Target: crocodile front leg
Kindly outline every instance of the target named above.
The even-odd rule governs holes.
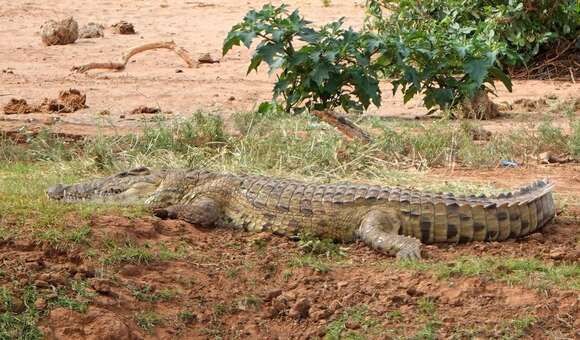
[[[222,213],[222,210],[217,202],[209,198],[200,198],[189,204],[179,204],[161,208],[155,208],[153,211],[156,216],[165,219],[178,219],[203,227],[213,227],[220,217]]]
[[[397,259],[408,260],[415,260],[421,258],[420,251],[420,247],[421,243],[418,239],[398,234],[400,223],[397,217],[390,214],[382,210],[372,210],[364,217],[357,233],[358,237],[367,245],[381,252],[391,255],[396,255]]]

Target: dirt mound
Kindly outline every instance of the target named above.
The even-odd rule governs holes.
[[[47,113],[71,113],[88,107],[86,104],[86,94],[81,93],[78,89],[68,89],[70,90],[60,91],[59,95],[57,99],[48,98],[44,98],[40,105],[34,106],[29,105],[26,100],[13,98],[3,107],[4,113],[8,115],[13,114],[23,114],[40,112]]]
[[[62,91],[59,93],[58,100],[63,106],[64,111],[59,112],[74,112],[81,109],[86,108],[86,94],[81,93],[78,89],[70,89],[68,90]]]
[[[127,113],[130,115],[143,114],[156,114],[161,112],[161,110],[160,108],[144,106],[142,105],[143,106],[139,106]]]
[[[111,28],[113,32],[114,33],[118,34],[129,35],[136,34],[136,32],[133,24],[125,21],[121,21],[117,23],[112,25]]]
[[[41,27],[41,37],[44,44],[48,46],[55,45],[61,45],[72,44],[78,39],[79,35],[78,23],[71,17],[59,21],[50,20],[44,23]]]
[[[141,338],[134,335],[128,325],[123,322],[118,315],[105,309],[90,307],[85,315],[65,308],[58,308],[53,310],[48,314],[47,323],[43,330],[47,338],[52,339],[79,339],[106,340],[137,339]]]
[[[101,38],[104,37],[104,27],[103,25],[91,22],[81,27],[80,31],[79,32],[79,37],[83,39]]]
[[[9,102],[8,103],[4,105],[3,110],[6,115],[17,114],[25,114],[30,113],[34,111],[34,108],[29,105],[24,99],[11,98]]]

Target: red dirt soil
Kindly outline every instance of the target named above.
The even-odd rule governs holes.
[[[439,320],[438,338],[444,338],[478,328],[480,339],[505,335],[507,321],[531,315],[537,320],[525,331],[528,338],[543,339],[548,335],[564,338],[580,337],[580,302],[576,291],[552,288],[544,292],[518,285],[512,286],[483,276],[438,279],[429,273],[399,269],[394,259],[383,256],[360,244],[348,245],[346,260],[331,265],[331,271],[321,272],[305,267],[293,267],[288,263],[301,253],[296,242],[268,234],[253,234],[225,229],[202,230],[182,221],[164,221],[153,218],[132,219],[116,216],[94,216],[90,221],[93,247],[109,240],[133,242],[137,244],[163,243],[170,249],[185,247],[189,255],[183,260],[157,261],[147,264],[127,264],[104,266],[91,259],[85,247],[68,250],[24,240],[9,240],[0,244],[0,258],[8,275],[0,277],[0,284],[17,292],[28,284],[36,284],[41,297],[35,304],[42,310],[54,300],[56,292],[72,279],[87,279],[95,296],[85,314],[62,308],[53,309],[41,324],[48,339],[123,339],[226,338],[301,339],[323,337],[329,325],[352,307],[367,306],[366,320],[375,319],[376,337],[384,337],[389,330],[393,335],[410,336],[420,330],[432,316]],[[520,241],[481,243],[453,246],[425,246],[423,254],[428,262],[443,262],[469,255],[481,256],[516,257],[534,254],[543,261],[578,263],[580,252],[574,236],[579,217],[561,217],[546,229]],[[150,333],[136,325],[135,314],[147,310],[157,313],[164,321]],[[131,292],[136,286],[154,293],[169,290],[177,293],[167,300],[152,302],[139,300]],[[367,324],[357,320],[347,322],[347,328],[358,331]],[[433,301],[435,309],[425,312],[424,301]],[[191,313],[185,322],[177,317],[182,310]]]

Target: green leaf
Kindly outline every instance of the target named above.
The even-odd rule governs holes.
[[[454,99],[454,95],[452,89],[440,88],[429,88],[426,92],[424,99],[425,106],[429,109],[437,105],[442,109],[446,108],[452,103]]]
[[[276,42],[281,42],[282,39],[287,32],[286,30],[282,29],[276,29],[271,33],[272,35],[272,39]]]
[[[229,50],[230,50],[235,46],[239,46],[240,44],[240,40],[236,32],[231,31],[233,32],[229,32],[225,40],[224,41],[222,49],[222,55],[225,56]]]
[[[465,73],[469,75],[469,76],[475,83],[479,88],[484,81],[487,76],[488,72],[490,66],[488,60],[484,59],[473,59],[465,64],[464,69]]]
[[[261,56],[259,55],[254,55],[254,56],[251,60],[250,64],[247,71],[247,76],[253,69],[254,71],[255,69],[256,73],[259,66],[262,62],[263,60]]]
[[[278,54],[283,52],[283,48],[278,44],[274,44],[269,42],[264,44],[263,42],[256,48],[255,55],[259,55],[266,63],[271,64],[274,62],[274,57]]]
[[[508,90],[508,91],[512,92],[512,82],[510,77],[500,69],[499,68],[494,66],[490,68],[489,73],[491,74],[493,78],[500,80]]]
[[[319,42],[320,38],[321,38],[319,33],[314,30],[310,28],[303,28],[298,34],[300,38],[300,40],[304,41],[308,43],[315,43]]]
[[[329,73],[330,69],[328,65],[325,63],[318,63],[315,68],[311,71],[310,76],[311,80],[319,86],[322,86],[324,81],[325,81],[330,78],[329,77]]]
[[[359,70],[354,70],[352,76],[353,82],[355,86],[355,93],[361,102],[365,109],[369,107],[371,99],[374,105],[380,106],[380,96],[381,92],[379,88],[379,82],[375,79],[367,76],[361,72],[356,72]]]
[[[274,62],[269,63],[269,65],[270,67],[268,72],[270,77],[277,69],[278,69],[282,66],[283,66],[285,62],[285,58],[278,58],[273,61]]]
[[[260,113],[267,113],[273,111],[273,108],[275,108],[275,104],[272,102],[265,101],[261,103],[260,104],[257,111]]]
[[[238,36],[240,40],[245,46],[246,48],[250,48],[251,44],[253,40],[256,36],[256,32],[240,32],[239,31]]]
[[[404,103],[406,103],[410,101],[418,92],[418,89],[413,85],[412,85],[404,91]]]

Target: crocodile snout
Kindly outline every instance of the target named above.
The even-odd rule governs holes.
[[[47,194],[49,198],[57,200],[60,200],[64,198],[66,186],[62,184],[58,184],[55,186],[51,187],[47,190]]]

